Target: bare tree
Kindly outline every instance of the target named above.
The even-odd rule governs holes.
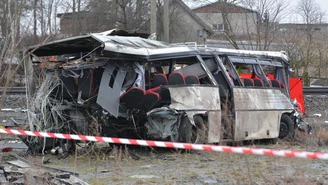
[[[294,8],[302,19],[303,23],[295,24],[288,24],[287,28],[281,27],[283,28],[280,32],[281,36],[279,40],[281,49],[287,51],[291,60],[291,64],[295,71],[295,76],[302,76],[304,85],[310,85],[310,78],[315,76],[319,78],[323,76],[327,76],[327,69],[328,65],[327,60],[327,52],[328,47],[327,42],[327,32],[323,29],[321,31],[321,24],[325,18],[324,13],[316,3],[315,1],[309,0],[299,0],[298,5]]]
[[[309,65],[313,63],[313,55],[315,55],[314,51],[315,39],[316,33],[315,28],[313,25],[322,21],[322,18],[324,14],[321,10],[319,6],[312,0],[300,0],[297,6],[297,9],[299,13],[306,25],[306,29],[304,29],[305,38],[303,48],[303,54],[301,59],[303,70],[302,78],[305,85],[309,85],[310,81],[309,80]]]
[[[304,22],[307,24],[321,23],[323,20],[324,14],[325,14],[321,9],[320,7],[315,1],[311,0],[299,0],[297,7],[298,8],[296,8],[299,13],[299,15],[303,18],[303,22]]]
[[[4,93],[2,95],[0,101],[0,108],[6,96],[5,90],[11,85],[12,81],[13,83],[14,76],[21,67],[17,65],[18,61],[17,56],[19,48],[19,44],[21,40],[20,31],[21,26],[20,21],[24,11],[26,10],[26,1],[2,1],[4,7],[2,7],[2,13],[7,13],[0,15],[7,20],[2,21],[1,28],[1,32],[3,37],[1,38],[2,44],[3,42],[0,52],[0,82],[1,86],[5,87]]]
[[[148,23],[150,11],[150,1],[146,0],[114,0],[110,1],[104,0],[98,1],[94,0],[90,0],[87,5],[86,10],[92,13],[97,19],[95,23],[103,26],[97,26],[102,30],[94,30],[97,31],[103,31],[109,29],[118,28],[123,29],[129,31],[147,31],[149,28]]]
[[[33,5],[33,24],[34,22],[33,27],[33,32],[34,42],[37,42],[37,10],[38,0],[34,0]]]
[[[248,0],[242,0],[242,4],[251,9],[257,11],[258,15],[257,19],[253,19],[253,22],[256,23],[256,46],[251,49],[258,50],[269,50],[270,45],[275,41],[276,41],[279,36],[278,25],[281,20],[288,15],[287,9],[290,3],[289,1],[281,0],[260,0],[256,1]],[[250,36],[248,40],[253,40]]]
[[[279,0],[256,0],[258,1],[250,0],[222,0],[209,6],[215,11],[219,13],[208,13],[204,16],[200,14],[205,21],[211,24],[217,24],[218,20],[222,20],[223,25],[223,29],[216,34],[219,39],[221,35],[230,42],[234,48],[238,49],[240,48],[258,50],[268,50],[271,44],[276,40],[279,35],[277,35],[277,24],[282,18],[286,16],[286,10],[289,5],[289,1]],[[221,17],[217,15],[221,13]],[[236,13],[236,9],[238,9]]]

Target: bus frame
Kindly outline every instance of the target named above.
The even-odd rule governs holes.
[[[177,142],[198,143],[221,143],[221,142],[285,138],[293,138],[300,121],[300,115],[289,95],[289,59],[283,52],[255,51],[202,47],[190,47],[182,45],[165,43],[134,36],[129,36],[125,33],[121,37],[116,30],[107,32],[74,37],[28,48],[24,53],[29,101],[29,110],[30,130],[118,137],[161,140]],[[36,67],[44,70],[43,80],[38,84],[33,71]],[[240,77],[241,65],[250,65],[253,72]],[[270,76],[263,71],[264,65],[274,68],[275,72]],[[54,147],[54,141],[49,141],[46,148],[50,149]],[[46,143],[37,138],[33,140],[38,143]]]

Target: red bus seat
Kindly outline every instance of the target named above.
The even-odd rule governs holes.
[[[148,90],[149,91],[145,91],[142,89],[137,87],[133,87],[128,90],[128,91],[121,95],[120,100],[120,104],[124,105],[127,107],[134,109],[139,109],[145,111],[147,111],[159,101],[160,97],[158,93]]]
[[[253,79],[249,78],[243,78],[242,81],[243,79],[244,86],[249,87],[254,87],[254,83]]]
[[[152,77],[151,82],[151,88],[157,87],[161,85],[168,85],[168,80],[165,74],[161,73],[157,73],[159,74],[156,74]]]
[[[185,80],[185,76],[182,73],[178,72],[173,72],[175,73],[171,73],[168,80],[169,85],[179,85],[186,84]]]
[[[280,83],[282,83],[278,80],[270,80],[271,82],[272,87],[277,88],[281,88]]]
[[[254,84],[254,86],[257,87],[263,87],[264,85],[262,80],[260,79],[255,78],[254,80],[253,78]]]
[[[186,84],[200,84],[198,76],[197,76],[193,74],[189,74],[191,75],[187,75],[186,74],[185,79]]]

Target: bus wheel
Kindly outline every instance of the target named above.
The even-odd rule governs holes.
[[[280,124],[280,128],[279,137],[281,139],[292,139],[294,137],[295,131],[293,122],[289,116],[285,114],[283,114],[281,118]]]
[[[201,116],[196,115],[194,118],[195,125],[192,125],[188,117],[186,115],[181,121],[181,123],[179,129],[180,141],[187,143],[200,144],[204,144],[206,140],[206,128],[203,120]]]

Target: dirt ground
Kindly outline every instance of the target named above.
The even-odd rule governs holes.
[[[71,155],[65,159],[58,159],[58,157],[50,154],[45,155],[46,159],[50,158],[51,163],[47,164],[47,166],[59,167],[79,174],[78,178],[90,184],[186,184],[290,184],[328,184],[328,173],[327,169],[328,165],[327,161],[318,160],[260,156],[225,153],[198,151],[182,151],[162,149],[157,149],[153,150],[144,148],[134,147],[116,146],[110,149],[104,148],[100,144],[95,151],[88,148],[80,148],[77,153]],[[300,141],[296,141],[289,143],[278,141],[277,145],[251,145],[250,147],[306,151],[315,151],[328,152],[327,146],[321,146],[314,144],[305,144]],[[42,157],[28,156],[28,160],[41,163]],[[314,138],[313,142],[317,142]]]
[[[106,184],[186,184],[277,184],[328,184],[328,161],[307,159],[299,159],[279,157],[273,157],[249,155],[226,153],[198,151],[189,151],[145,148],[128,146],[113,146],[109,147],[105,144],[99,144],[93,148],[87,147],[81,147],[73,154],[64,159],[59,159],[60,155],[46,154],[44,157],[40,156],[27,156],[26,159],[31,162],[41,163],[42,159],[50,159],[50,163],[45,166],[59,167],[79,174],[78,178],[90,184],[95,184],[99,185]],[[256,144],[245,146],[248,147],[318,152],[328,152],[328,133],[326,129],[328,118],[326,113],[328,109],[326,96],[322,97],[305,97],[308,114],[306,121],[313,124],[314,130],[313,135],[307,135],[301,132],[297,132],[295,140],[288,142],[278,140],[277,144],[273,145],[268,145]],[[0,153],[1,161],[1,165],[9,165],[5,163],[7,153]],[[314,114],[321,114],[321,116],[314,116]]]

